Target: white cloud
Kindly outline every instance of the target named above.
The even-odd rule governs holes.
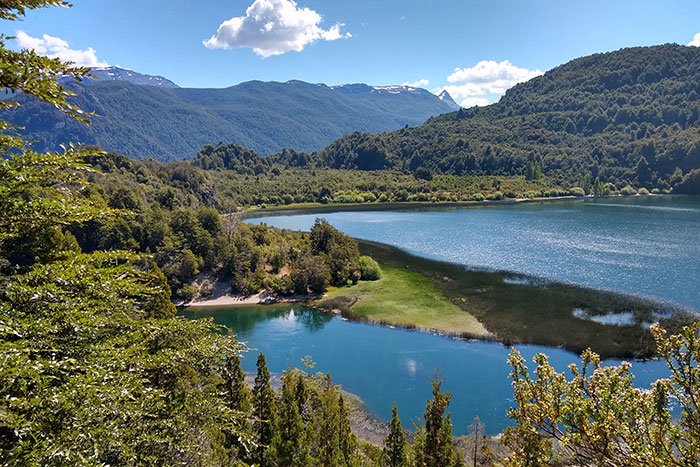
[[[446,89],[454,99],[464,107],[483,106],[496,101],[505,91],[517,84],[543,74],[541,70],[533,70],[517,67],[507,60],[499,62],[491,60],[482,60],[472,67],[466,68],[458,68],[446,78],[448,82],[453,84],[443,86],[433,91],[437,94]]]
[[[33,37],[23,31],[16,32],[16,39],[17,43],[21,49],[26,49],[33,50],[38,54],[47,56],[51,58],[58,58],[64,61],[73,62],[75,65],[89,67],[102,67],[109,66],[107,62],[98,60],[95,50],[89,47],[84,50],[72,49],[68,42],[58,37],[52,36],[45,34],[40,38]]]
[[[247,9],[245,16],[234,17],[223,22],[219,27],[216,34],[209,39],[203,42],[206,47],[212,49],[252,48],[257,55],[264,57],[279,55],[292,51],[300,52],[307,45],[319,40],[331,41],[351,37],[350,33],[341,32],[342,23],[338,23],[325,30],[319,26],[323,20],[320,14],[308,7],[300,8],[294,0],[255,0]]]
[[[424,78],[413,82],[405,82],[401,85],[411,87],[422,88],[428,86],[430,82],[429,81],[429,80]]]
[[[689,46],[691,46],[700,47],[700,33],[696,33],[698,34],[695,34],[692,41],[687,44]]]

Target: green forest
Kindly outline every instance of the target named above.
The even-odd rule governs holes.
[[[137,162],[90,147],[69,146],[58,152],[35,152],[4,119],[0,121],[0,151],[0,412],[0,464],[9,466],[256,465],[265,466],[360,465],[441,467],[463,465],[696,465],[700,457],[700,417],[697,395],[700,390],[700,322],[673,336],[653,326],[659,356],[668,364],[671,376],[645,391],[633,387],[629,364],[602,367],[599,355],[584,351],[581,367],[571,367],[572,378],[555,371],[543,354],[537,355],[533,372],[515,350],[509,360],[514,391],[513,426],[505,431],[496,451],[477,420],[468,439],[454,439],[449,411],[450,396],[435,378],[422,422],[406,431],[395,408],[382,446],[358,439],[350,427],[348,398],[328,375],[313,373],[313,361],[279,375],[270,375],[264,355],[259,355],[253,381],[247,381],[239,363],[246,350],[233,334],[207,319],[190,320],[177,315],[172,297],[190,298],[189,280],[201,270],[223,268],[236,291],[252,292],[266,286],[287,293],[320,293],[330,286],[375,279],[381,274],[372,259],[360,256],[357,243],[320,218],[308,234],[241,224],[236,216],[221,216],[236,207],[257,204],[235,190],[225,171],[203,169],[205,154],[193,164],[183,162],[161,165],[152,161]],[[11,92],[29,94],[84,124],[92,117],[69,101],[70,93],[58,81],[66,75],[80,80],[89,70],[25,50],[11,50],[0,35],[0,85]],[[394,179],[368,178],[376,183],[417,194],[429,177],[446,189],[491,181],[483,190],[495,193],[497,188],[546,189],[537,181],[551,169],[545,164],[527,168],[527,174],[473,180],[428,169],[419,177],[396,170]],[[332,201],[341,189],[373,192],[363,172],[347,186],[343,169],[323,169],[322,187],[309,182],[308,192]],[[61,0],[20,0],[0,3],[0,20],[16,21],[35,8],[69,6]],[[279,170],[273,163],[258,172],[255,166],[230,170],[250,179]],[[12,113],[18,104],[4,99],[0,108]],[[289,177],[289,191],[298,168],[278,174]],[[670,400],[676,404],[678,417],[671,414]]]

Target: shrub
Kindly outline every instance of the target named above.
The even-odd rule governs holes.
[[[360,266],[361,280],[365,280],[369,281],[378,280],[381,278],[381,269],[378,263],[372,258],[368,256],[361,256],[359,262],[360,260]]]
[[[644,188],[640,188],[637,193],[640,195],[646,196],[650,195],[650,193],[648,189]]]
[[[626,186],[620,190],[620,194],[624,196],[634,195],[638,192],[636,190],[629,185]]]
[[[585,196],[585,191],[580,187],[572,187],[569,192],[573,196],[575,196],[580,197]]]

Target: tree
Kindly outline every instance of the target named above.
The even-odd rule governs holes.
[[[416,445],[416,460],[419,465],[427,467],[439,467],[460,465],[463,457],[453,448],[452,425],[450,416],[445,414],[451,398],[451,394],[441,392],[442,379],[432,380],[432,390],[433,398],[427,402],[424,415],[425,425],[422,430],[420,446]]]
[[[488,438],[485,432],[485,427],[478,416],[476,416],[473,422],[469,427],[469,434],[467,454],[469,457],[474,467],[481,466],[490,466],[494,465],[493,459],[493,455],[488,445]]]
[[[352,431],[349,416],[348,410],[345,404],[342,394],[340,394],[338,398],[338,430],[339,450],[340,454],[346,465],[351,465],[351,462],[357,448],[358,443],[355,435]]]
[[[538,354],[534,359],[536,380],[531,376],[520,354],[514,349],[508,361],[513,369],[511,373],[517,406],[509,411],[509,416],[516,421],[516,427],[510,430],[504,440],[515,451],[510,461],[514,465],[536,465],[551,456],[551,440],[557,440],[576,464],[645,466],[652,465],[697,465],[700,461],[700,414],[697,396],[700,392],[700,322],[683,328],[681,334],[669,336],[659,326],[651,326],[659,354],[669,367],[671,378],[656,381],[649,390],[634,387],[630,363],[624,362],[617,366],[602,366],[600,357],[589,349],[583,353],[581,366],[571,365],[572,379],[568,380],[564,373],[556,372],[544,354]],[[679,422],[674,422],[669,401],[674,399],[681,410]]]
[[[253,390],[253,432],[256,444],[253,456],[253,461],[264,466],[267,462],[266,456],[268,449],[275,442],[277,422],[275,398],[275,394],[271,386],[270,379],[270,374],[266,364],[265,356],[261,353],[258,357],[257,362],[257,373]]]
[[[407,444],[401,421],[398,415],[398,410],[395,402],[392,408],[392,417],[389,426],[390,432],[384,440],[384,447],[382,456],[384,465],[388,467],[403,467],[408,465]]]
[[[637,180],[640,186],[648,186],[652,181],[652,171],[648,162],[646,158],[643,155],[639,160],[636,168]]]
[[[279,424],[278,428],[279,434],[275,439],[274,450],[278,464],[282,466],[304,466],[310,464],[309,453],[309,446],[295,391],[297,387],[293,372],[287,372],[284,377],[279,406]]]
[[[251,392],[245,380],[245,374],[240,365],[240,356],[236,353],[227,358],[222,374],[223,378],[222,387],[224,399],[229,409],[238,415],[235,419],[238,423],[235,430],[229,429],[225,429],[226,443],[226,447],[233,450],[235,458],[246,458],[250,449],[248,441],[239,435],[241,431],[248,432],[250,428],[247,418],[251,408]]]

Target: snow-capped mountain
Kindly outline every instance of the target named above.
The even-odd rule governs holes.
[[[179,88],[176,84],[169,80],[163,77],[143,74],[130,70],[114,66],[109,67],[92,68],[88,77],[83,82],[100,81],[117,81],[128,82],[139,85],[143,85],[154,86],[164,88]]]
[[[443,90],[438,96],[439,99],[449,105],[455,110],[458,110],[460,107],[460,105],[456,103],[452,97],[447,90]]]

